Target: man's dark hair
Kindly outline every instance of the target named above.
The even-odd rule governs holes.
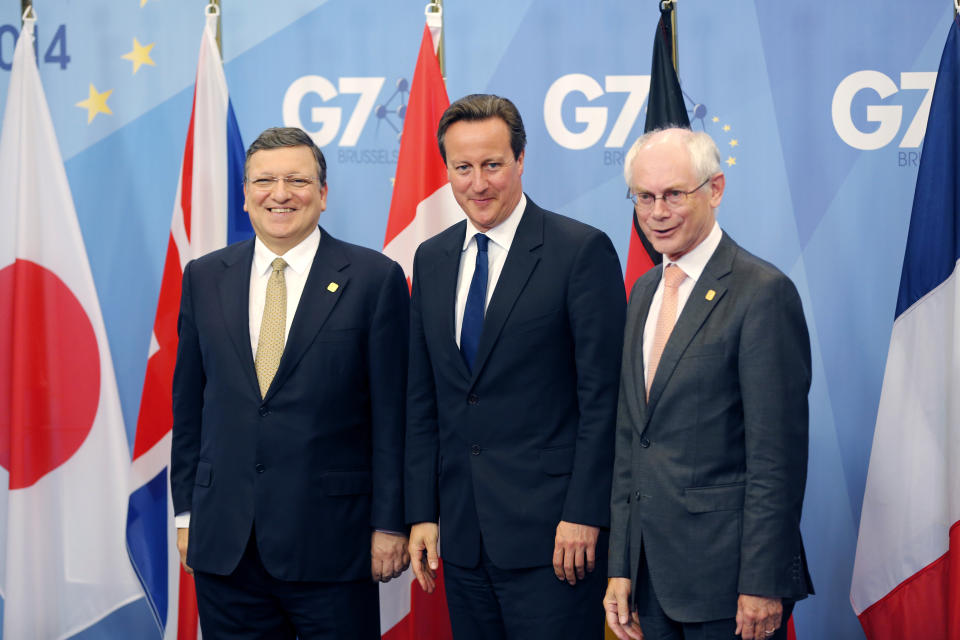
[[[490,94],[472,94],[459,99],[451,104],[442,115],[437,129],[437,139],[441,156],[446,164],[445,137],[447,129],[453,124],[459,121],[478,121],[496,117],[504,121],[510,133],[510,144],[516,160],[525,148],[526,136],[521,116],[515,105],[508,99]]]
[[[304,146],[309,148],[313,154],[316,161],[318,178],[321,187],[326,186],[326,162],[322,152],[309,135],[300,128],[292,127],[275,127],[264,130],[249,147],[246,152],[244,171],[244,180],[247,180],[247,173],[251,156],[258,151],[290,147]]]

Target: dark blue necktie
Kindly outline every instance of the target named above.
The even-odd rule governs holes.
[[[477,247],[476,264],[466,301],[461,329],[460,344],[461,351],[468,368],[472,371],[475,357],[483,326],[485,304],[487,291],[488,271],[488,237],[479,233],[475,235]]]

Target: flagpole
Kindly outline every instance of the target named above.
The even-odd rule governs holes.
[[[445,36],[443,12],[443,0],[430,0],[426,10],[430,13],[440,13],[440,38],[437,50],[437,58],[439,63],[441,75],[446,82],[445,57]]]
[[[220,0],[210,0],[210,4],[217,8],[217,22],[216,41],[218,49],[222,60],[222,41],[221,18],[220,11],[221,5]]]
[[[670,10],[671,32],[671,50],[672,62],[675,70],[679,77],[678,32],[677,19],[677,4],[676,0],[661,0],[660,5],[661,11],[666,10]]]

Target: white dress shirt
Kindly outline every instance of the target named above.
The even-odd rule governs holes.
[[[257,236],[254,246],[254,254],[251,267],[248,310],[249,316],[249,325],[252,354],[256,354],[266,294],[267,283],[272,270],[272,263],[275,258],[282,257],[287,263],[284,274],[287,291],[287,303],[285,333],[285,343],[320,242],[320,229],[316,226],[310,235],[282,256],[275,255]],[[190,524],[190,511],[175,515],[175,527],[180,528],[188,528]]]
[[[518,204],[507,218],[494,228],[483,233],[489,238],[488,249],[488,279],[484,311],[488,306],[501,273],[517,229],[526,206],[526,196],[522,193]],[[459,346],[466,301],[476,265],[477,247],[475,236],[479,231],[468,221],[460,260],[456,293],[455,320],[456,341]]]
[[[722,238],[722,232],[716,220],[712,229],[706,238],[698,245],[674,262],[669,260],[665,256],[661,268],[661,278],[653,297],[644,327],[643,342],[644,376],[649,369],[649,357],[652,350],[657,321],[662,303],[664,286],[662,274],[664,269],[670,264],[676,264],[687,276],[678,288],[678,298],[677,315],[678,319],[696,283],[703,271],[707,263],[714,253]],[[645,382],[649,387],[649,383],[645,378]]]
[[[284,273],[287,292],[286,297],[287,303],[284,341],[288,338],[291,325],[320,242],[320,234],[319,227],[315,227],[312,233],[297,245],[281,256],[273,253],[259,238],[255,238],[254,255],[251,267],[249,294],[249,326],[252,354],[256,354],[265,301],[267,284],[272,271],[272,263],[276,257],[282,257],[287,263]]]

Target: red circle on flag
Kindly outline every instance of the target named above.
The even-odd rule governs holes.
[[[60,278],[36,263],[20,259],[0,271],[0,303],[6,308],[0,319],[0,464],[10,472],[9,489],[27,488],[69,459],[79,448],[91,430],[98,409],[100,384],[100,364],[98,344],[92,325],[82,305]]]

